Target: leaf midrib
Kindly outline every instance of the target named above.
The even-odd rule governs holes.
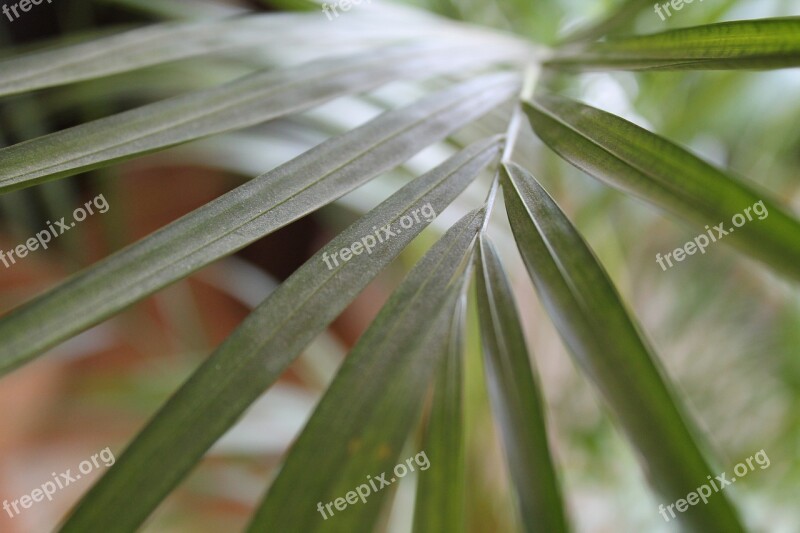
[[[44,167],[39,167],[34,171],[4,179],[0,179],[0,186],[6,183],[16,183],[34,175],[38,177],[47,177],[47,171],[55,167],[67,164],[135,142],[143,138],[159,134],[169,130],[179,128],[199,118],[206,118],[225,111],[233,107],[242,106],[250,101],[273,97],[276,92],[285,91],[295,85],[309,83],[316,78],[324,78],[328,76],[336,76],[353,70],[352,65],[338,70],[324,72],[320,74],[315,72],[311,77],[300,80],[281,81],[279,85],[270,87],[266,94],[246,94],[233,101],[227,100],[211,111],[181,119],[161,128],[138,133],[134,136],[92,152],[85,152],[67,159],[63,159]],[[385,58],[362,65],[361,68],[367,68],[372,65],[385,62]],[[222,86],[208,90],[206,95],[222,90],[226,87]],[[176,141],[160,147],[165,148],[188,141]],[[237,81],[243,83],[248,79],[259,75],[254,74]],[[192,93],[176,97],[180,99],[191,97]],[[216,135],[230,130],[223,130],[208,135]],[[190,140],[202,139],[201,136]],[[170,101],[166,100],[152,105]],[[413,57],[414,53],[407,55]],[[41,137],[32,141],[45,138]],[[278,75],[284,75],[280,71]]]
[[[238,231],[247,225],[293,199],[306,190],[316,185],[335,172],[348,165],[376,147],[386,143],[409,130],[414,128],[430,119],[431,114],[416,121],[399,131],[373,145],[368,149],[363,151],[358,155],[344,163],[275,205],[268,210],[253,217],[235,227],[211,241],[190,250],[186,253],[168,264],[155,270],[144,273],[123,288],[126,290],[136,285],[143,279],[156,276],[173,265],[182,261],[196,253],[203,248],[210,246]],[[466,97],[462,97],[455,102],[447,105],[436,112],[438,114],[461,104]],[[170,245],[168,241],[151,252],[154,253]],[[230,253],[247,246],[246,244],[231,251]],[[63,322],[55,321],[56,326],[60,326]],[[114,292],[120,293],[118,285]],[[232,206],[226,213],[235,208],[238,206]],[[113,312],[105,314],[106,318]],[[159,284],[161,287],[166,286]],[[68,320],[68,317],[63,320]]]

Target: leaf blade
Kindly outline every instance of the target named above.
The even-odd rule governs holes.
[[[747,208],[761,202],[768,215],[762,219],[754,220],[731,232],[724,240],[795,280],[800,279],[800,222],[767,194],[711,165],[677,145],[614,115],[565,98],[541,95],[532,103],[523,106],[536,134],[553,150],[576,167],[617,189],[634,195],[700,227],[708,227],[720,221],[726,222]]]
[[[435,380],[431,410],[427,422],[422,448],[429,459],[430,466],[418,477],[413,520],[413,533],[439,533],[443,531],[465,531],[465,476],[466,472],[464,415],[463,408],[464,384],[463,353],[466,305],[463,297],[458,303],[445,341],[444,350]]]
[[[149,237],[85,270],[50,292],[26,304],[0,320],[0,335],[7,341],[0,346],[0,376],[64,340],[100,322],[129,305],[212,262],[241,248],[298,218],[326,204],[451,133],[512,96],[518,88],[518,77],[500,74],[472,80],[425,98],[405,108],[388,112],[360,127],[328,141],[287,163],[249,182],[160,230]]]
[[[356,28],[361,42],[378,44],[413,36],[413,32],[401,25],[391,26],[374,21],[376,27],[350,19],[345,29],[335,27],[322,17],[285,13],[271,13],[205,21],[152,24],[79,43],[29,53],[19,56],[1,60],[0,97],[109,76],[171,62],[213,54],[269,46],[294,46],[308,42],[308,34],[314,34],[318,44],[339,44]]]
[[[269,296],[190,378],[153,419],[107,473],[87,494],[63,527],[64,532],[108,530],[133,531],[215,442],[262,392],[272,384],[291,362],[355,297],[424,227],[424,223],[414,226],[382,244],[367,258],[367,254],[356,255],[349,261],[328,270],[325,254],[342,248],[373,232],[375,227],[394,223],[414,206],[428,201],[437,214],[446,207],[499,152],[498,140],[491,140],[473,145],[431,172],[409,184],[335,238]],[[124,504],[126,511],[122,517],[116,510]]]
[[[714,70],[787,68],[800,65],[800,17],[778,18],[727,22],[674,30],[641,36],[611,39],[587,45],[565,48],[546,63],[550,67],[572,70],[618,69],[623,70],[673,70],[696,69]]]
[[[453,47],[415,45],[387,47],[369,55],[357,54],[334,59],[326,58],[278,71],[263,71],[217,87],[171,98],[14,145],[0,150],[0,194],[107,165],[114,162],[225,132],[243,128],[307,109],[339,96],[361,92],[400,78],[412,78],[464,68],[474,60],[491,62],[499,57],[497,51],[488,51],[474,55]],[[441,54],[448,49],[454,54]]]
[[[649,481],[667,502],[676,501],[705,483],[712,471],[699,449],[682,407],[678,404],[658,361],[604,270],[582,238],[550,197],[527,171],[512,163],[504,166],[509,187],[504,187],[508,215],[519,250],[544,305],[579,366],[596,386],[635,449]],[[703,506],[692,507],[680,516],[685,524],[699,531],[720,530],[735,532],[744,530],[726,496],[720,493]]]
[[[357,508],[325,519],[310,513],[318,502],[329,502],[362,484],[370,474],[385,472],[395,464],[422,403],[422,399],[441,355],[457,297],[462,290],[465,261],[482,223],[483,210],[469,213],[426,253],[393,294],[353,349],[290,452],[281,470],[251,522],[249,531],[263,531],[273,524],[279,524],[282,530],[300,533],[308,531],[371,531],[380,510],[380,504],[387,492],[377,492]],[[326,441],[326,454],[320,454],[318,447],[321,438]],[[325,476],[310,476],[309,472],[325,472]]]
[[[477,253],[478,273],[478,306],[486,372],[492,406],[501,429],[510,473],[516,492],[518,505],[525,531],[564,532],[568,530],[561,491],[549,448],[543,401],[532,367],[510,286],[497,253],[486,235],[481,235]]]

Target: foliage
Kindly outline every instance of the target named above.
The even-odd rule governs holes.
[[[533,174],[539,151],[531,131],[557,155],[609,187],[638,198],[681,219],[698,232],[761,200],[770,210],[766,220],[739,228],[729,243],[791,281],[800,280],[800,222],[780,199],[683,147],[624,118],[557,93],[572,72],[605,70],[658,71],[770,69],[800,66],[800,18],[777,18],[717,23],[634,36],[602,37],[625,25],[644,4],[630,1],[558,42],[540,16],[563,17],[561,2],[503,2],[510,12],[501,28],[517,35],[440,18],[420,9],[385,5],[350,11],[330,23],[317,11],[165,23],[8,57],[0,63],[0,95],[7,98],[112,80],[107,96],[124,95],[126,78],[191,61],[241,51],[232,73],[217,68],[218,83],[0,149],[0,193],[25,189],[193,141],[276,121],[267,139],[276,143],[293,116],[347,95],[347,102],[392,107],[356,127],[348,127],[138,242],[90,266],[0,319],[0,373],[6,374],[157,291],[335,201],[377,177],[398,169],[417,174],[412,157],[435,144],[448,156],[358,219],[281,284],[171,397],[66,520],[61,531],[135,531],[220,438],[303,351],[425,228],[422,223],[332,270],[322,258],[429,202],[439,215],[474,183],[488,191],[487,202],[463,214],[408,274],[348,356],[292,449],[254,516],[251,531],[368,531],[378,526],[387,492],[326,521],[316,513],[317,503],[331,501],[359,484],[366,474],[388,470],[403,457],[404,444],[421,424],[433,466],[428,479],[419,479],[415,531],[460,530],[463,526],[464,429],[461,422],[463,322],[469,283],[477,277],[477,305],[493,411],[499,424],[523,530],[567,531],[574,520],[562,499],[558,460],[549,451],[546,409],[503,261],[487,237],[496,205],[504,204],[516,246],[542,302],[573,357],[636,452],[650,485],[662,501],[673,502],[702,485],[718,464],[628,304],[585,239]],[[708,505],[696,505],[679,518],[685,529],[739,531],[746,529],[728,495],[720,492]],[[407,82],[420,97],[410,103],[380,102],[389,93],[369,92],[396,81]],[[437,2],[433,7],[453,17],[468,10],[462,4]],[[314,132],[325,132],[322,120],[312,121]],[[159,94],[157,75],[147,85]]]

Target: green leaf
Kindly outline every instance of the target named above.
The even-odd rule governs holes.
[[[444,333],[446,337],[443,354],[437,371],[432,402],[421,449],[425,451],[431,466],[418,476],[413,525],[413,533],[440,533],[446,531],[465,531],[465,476],[466,472],[465,453],[465,433],[463,403],[464,376],[463,363],[464,334],[466,305],[465,300],[461,299],[453,316],[450,330]]]
[[[291,21],[290,16],[259,16],[229,20],[179,24],[156,24],[85,42],[26,54],[0,61],[0,71],[4,73],[0,83],[0,96],[21,93],[120,73],[169,62],[242,47],[264,44],[273,32]]]
[[[385,497],[390,491],[383,487],[344,510],[326,518],[318,510],[318,503],[327,504],[368,483],[368,477],[386,473],[385,482],[393,484],[401,474],[391,469],[399,462],[403,445],[420,413],[422,402],[443,353],[457,297],[463,289],[463,274],[467,256],[483,221],[483,210],[470,212],[427,252],[393,294],[351,352],[292,449],[248,530],[254,532],[276,528],[286,533],[372,531]],[[325,452],[320,454],[319,442],[325,442]]]
[[[517,245],[543,304],[580,367],[595,385],[636,450],[650,484],[658,490],[665,504],[672,503],[705,484],[708,476],[714,473],[704,458],[687,424],[685,415],[653,353],[604,270],[580,235],[550,197],[527,171],[512,163],[504,166],[507,179],[504,188],[508,216]],[[693,506],[680,515],[680,521],[698,531],[740,532],[744,530],[723,492],[710,497],[706,505]]]
[[[98,323],[131,304],[274,231],[345,194],[382,172],[390,169],[516,94],[519,86],[517,75],[497,74],[472,80],[427,97],[405,108],[388,112],[360,127],[327,141],[289,162],[245,184],[122,251],[107,258],[0,320],[0,376],[49,348]]]
[[[0,193],[6,192],[96,168],[110,163],[205,137],[254,125],[279,117],[305,110],[338,96],[362,92],[396,79],[414,79],[476,66],[499,57],[496,51],[476,52],[475,48],[458,50],[441,46],[398,46],[342,58],[326,58],[283,70],[260,72],[218,87],[172,98],[31,140],[0,150]]]
[[[315,255],[270,295],[191,377],[150,422],[108,472],[81,502],[62,530],[66,532],[102,531],[134,531],[201,458],[212,445],[279,376],[297,356],[356,296],[427,224],[427,219],[376,245],[370,254],[361,253],[336,266],[330,259],[331,255],[388,225],[390,230],[397,229],[400,218],[429,203],[436,213],[441,212],[474,178],[480,170],[498,155],[498,144],[493,139],[468,148],[427,174],[406,186],[351,226]],[[312,505],[306,513],[313,516],[316,511]]]
[[[264,46],[287,47],[307,44],[309,34],[314,34],[318,45],[329,44],[334,45],[347,39],[346,30],[338,28],[316,12],[313,16],[282,13],[240,17],[218,20],[184,23],[155,24],[84,42],[30,53],[0,61],[0,97],[103,77],[185,59],[224,52],[239,51],[247,53]],[[367,44],[375,44],[369,40],[381,34],[384,41],[402,35],[402,28],[378,28],[373,31],[362,25],[355,36]],[[347,28],[352,32],[352,25]]]
[[[501,429],[510,473],[516,490],[517,500],[525,532],[544,531],[555,533],[568,531],[559,484],[549,450],[543,401],[531,365],[510,285],[496,251],[486,236],[482,235],[479,242],[477,291],[481,333],[484,349],[488,386],[494,412]]]
[[[675,70],[694,69],[713,70],[736,69],[767,69],[800,66],[800,17],[780,18],[726,22],[667,31],[649,35],[611,39],[583,46],[565,47],[545,64],[551,67],[575,70]]]
[[[626,193],[635,195],[694,224],[702,235],[710,235],[705,240],[712,244],[720,234],[710,228],[724,222],[722,240],[759,259],[784,274],[800,281],[800,222],[755,186],[738,179],[709,164],[677,145],[614,115],[561,97],[542,96],[523,107],[537,135],[558,154],[583,171]],[[740,227],[733,228],[733,217],[747,212],[750,219]],[[767,214],[764,218],[751,208],[760,202]]]

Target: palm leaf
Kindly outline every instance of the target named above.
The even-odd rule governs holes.
[[[358,128],[325,142],[295,159],[249,182],[162,229],[136,244],[104,260],[0,320],[0,376],[60,342],[101,321],[142,298],[237,250],[330,202],[382,172],[392,168],[423,148],[441,139],[511,97],[518,89],[518,78],[513,75],[497,74],[473,80],[427,97],[405,108],[386,113]]]
[[[666,502],[673,502],[704,484],[713,471],[704,458],[687,425],[683,411],[678,404],[653,353],[607,275],[582,238],[553,201],[529,173],[515,164],[504,165],[508,184],[504,189],[509,220],[522,257],[544,305],[581,368],[599,390],[617,420],[637,451],[650,484],[657,489]],[[682,521],[699,531],[744,531],[724,494],[718,492],[704,505],[694,506],[681,515]]]
[[[272,293],[190,378],[137,437],[113,467],[86,496],[64,527],[63,531],[133,531],[196,463],[213,443],[232,426],[252,402],[275,381],[291,362],[426,225],[425,221],[375,247],[372,254],[356,254],[349,260],[329,270],[325,257],[375,232],[376,227],[397,226],[397,221],[410,210],[429,203],[437,213],[450,203],[498,152],[497,141],[489,141],[466,149],[444,164],[406,186],[338,236]],[[124,502],[125,514],[117,511]]]
[[[443,353],[458,295],[463,289],[463,273],[466,257],[482,224],[483,211],[473,211],[462,219],[424,256],[394,293],[351,352],[295,444],[248,529],[253,532],[276,527],[285,532],[371,531],[388,490],[374,491],[365,502],[358,501],[358,509],[350,509],[326,518],[315,512],[318,502],[332,502],[368,482],[368,477],[387,472],[385,481],[390,484],[398,479],[391,469],[396,464],[414,422],[418,419],[423,397]],[[318,445],[323,440],[326,444],[325,453],[319,453]]]
[[[262,52],[309,45],[308,35],[314,33],[314,46],[336,47],[355,42],[372,46],[388,42],[422,38],[429,41],[436,37],[431,24],[425,24],[418,16],[415,25],[382,24],[380,18],[351,17],[343,24],[331,24],[318,14],[271,13],[264,15],[252,15],[218,20],[155,24],[73,44],[44,49],[0,60],[0,72],[4,73],[0,83],[0,97],[109,76],[181,60],[215,54],[246,51],[257,59]],[[471,33],[464,29],[464,35]]]
[[[96,168],[113,162],[209,136],[242,128],[307,109],[338,96],[362,92],[393,80],[427,76],[483,64],[504,55],[495,51],[459,50],[453,46],[395,46],[379,50],[371,54],[321,59],[292,68],[258,73],[218,87],[172,98],[31,140],[0,150],[0,159],[4,163],[0,171],[0,193],[6,192]]]
[[[485,355],[487,381],[494,412],[502,431],[503,441],[525,531],[564,532],[568,530],[559,485],[549,451],[543,403],[533,372],[510,286],[497,253],[486,235],[481,235],[478,251],[478,305],[482,339]]]
[[[275,36],[275,32],[302,21],[305,17],[294,15],[248,17],[230,20],[197,22],[178,24],[156,24],[76,44],[30,53],[0,61],[0,71],[4,73],[0,85],[0,96],[26,92],[121,73],[178,60],[249,46],[263,45],[271,41],[280,39],[281,35]]]
[[[413,526],[414,533],[439,533],[445,531],[465,531],[465,436],[463,404],[464,373],[463,366],[464,335],[466,303],[462,297],[456,308],[449,331],[445,332],[444,353],[437,371],[431,408],[427,421],[422,447],[430,463],[430,467],[418,477]]]
[[[609,39],[605,41],[563,49],[547,62],[548,66],[573,70],[617,69],[626,70],[674,70],[693,69],[712,70],[735,69],[767,69],[800,66],[800,17],[780,18],[726,22],[668,31],[642,36]]]
[[[524,108],[535,131],[548,146],[576,167],[622,191],[633,194],[696,225],[702,234],[708,233],[716,240],[717,236],[725,236],[723,240],[760,259],[777,270],[796,279],[800,279],[800,222],[753,185],[748,184],[707,163],[684,149],[623,119],[608,113],[561,97],[543,95]],[[751,209],[749,222],[738,228],[731,228],[731,218],[760,202],[769,214],[762,221],[755,217]],[[723,229],[730,235],[721,235],[710,227],[724,221]],[[706,244],[714,242],[706,238]]]

